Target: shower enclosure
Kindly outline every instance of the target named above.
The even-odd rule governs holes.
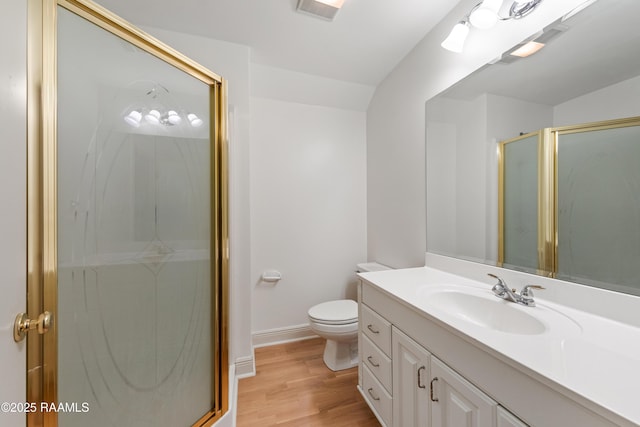
[[[638,260],[640,256],[640,141],[640,116],[622,119],[545,129],[500,143],[499,180],[499,262],[506,266],[511,266],[549,276],[640,296]]]
[[[221,78],[89,1],[46,0],[30,3],[30,43],[35,54],[30,58],[33,67],[40,59],[41,73],[29,84],[39,95],[31,99],[33,136],[30,142],[29,318],[47,312],[52,318],[47,332],[28,334],[28,402],[36,402],[38,410],[28,416],[28,426],[210,426],[227,408],[226,286],[228,277],[226,184],[225,85]]]

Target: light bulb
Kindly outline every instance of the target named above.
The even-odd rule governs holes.
[[[449,35],[441,44],[443,48],[453,52],[459,53],[462,52],[466,38],[469,32],[469,26],[465,21],[461,21],[453,27]]]
[[[140,111],[136,110],[132,110],[131,112],[124,117],[125,122],[130,125],[136,128],[140,126],[141,118],[142,120],[142,115]]]
[[[161,115],[159,111],[154,109],[148,112],[145,116],[146,121],[150,122],[148,123],[158,124],[160,123],[160,119]]]
[[[484,0],[480,6],[471,13],[469,17],[470,23],[475,27],[481,29],[488,29],[494,26],[498,19],[498,13],[503,0]]]
[[[175,125],[181,123],[181,118],[176,111],[172,110],[169,110],[167,114],[167,119],[170,124]]]
[[[200,127],[203,123],[203,121],[196,115],[192,113],[188,114],[187,118],[192,126],[195,127]]]

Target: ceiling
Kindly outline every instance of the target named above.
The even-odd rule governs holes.
[[[96,0],[103,6],[135,25],[186,33],[249,46],[251,50],[251,62],[364,85],[377,86],[412,48],[457,4],[459,0],[347,0],[332,22],[296,12],[297,0],[182,0],[178,2],[166,0]]]

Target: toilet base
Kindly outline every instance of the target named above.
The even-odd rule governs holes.
[[[323,356],[323,360],[326,366],[333,371],[338,371],[351,368],[357,366],[359,361],[358,356],[358,344],[357,339],[353,341],[341,342],[329,339],[327,339]]]

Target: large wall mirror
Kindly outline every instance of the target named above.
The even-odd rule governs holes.
[[[530,38],[544,41],[545,47],[530,57],[520,58],[510,55],[513,49],[427,102],[426,119],[427,251],[434,253],[499,266],[498,144],[546,128],[557,128],[640,116],[640,43],[640,33],[633,22],[640,11],[640,2],[633,0],[599,0],[574,15],[560,19]],[[501,266],[632,294],[640,295],[640,269],[617,268],[635,264],[629,257],[640,257],[640,201],[636,190],[640,183],[631,181],[640,165],[639,151],[634,149],[621,156],[616,153],[616,144],[607,144],[610,133],[592,133],[590,139],[599,138],[598,147],[591,156],[579,158],[564,148],[562,169],[592,182],[580,186],[597,205],[608,207],[598,212],[601,217],[599,235],[597,248],[592,248],[595,243],[574,238],[576,222],[571,220],[559,233],[566,243],[560,256],[567,260],[582,252],[599,253],[599,265],[617,266],[591,273],[585,268],[579,274],[564,270],[560,272],[538,268],[535,246],[527,248],[528,254]],[[538,205],[534,186],[513,188],[516,208],[531,211],[524,222],[515,225],[523,235],[537,235],[536,209]],[[536,148],[523,146],[518,172],[537,173],[528,160],[535,162],[540,153]],[[606,260],[603,255],[613,252],[603,245],[617,243],[623,246],[621,254]],[[573,144],[572,151],[584,156],[591,141]],[[552,186],[548,191],[572,192],[561,184],[541,182],[536,184]],[[588,215],[578,204],[570,207],[576,220]],[[538,213],[549,222],[557,221],[551,208]],[[623,196],[611,205],[610,200],[614,190]],[[614,226],[618,235],[626,235],[625,240],[611,239]],[[562,135],[564,141],[580,135]],[[631,142],[640,145],[636,132]],[[613,164],[614,159],[624,159],[624,164]],[[558,235],[549,235],[546,239],[553,242]]]

